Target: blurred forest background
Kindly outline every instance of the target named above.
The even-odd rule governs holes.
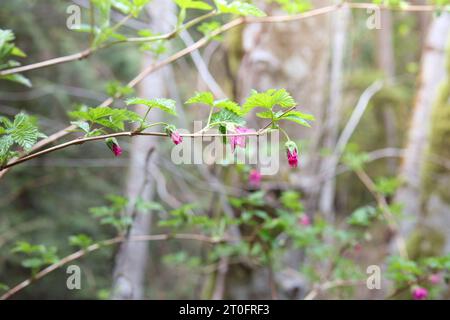
[[[207,117],[208,110],[182,104],[197,91],[211,91],[218,99],[227,97],[242,104],[253,89],[285,88],[297,100],[300,110],[315,115],[310,129],[287,123],[284,128],[299,147],[299,168],[289,169],[284,150],[280,150],[281,171],[253,185],[248,183],[252,165],[176,165],[169,161],[172,145],[169,140],[155,137],[120,138],[123,156],[115,158],[102,141],[72,147],[28,161],[12,169],[0,179],[0,290],[4,293],[39,270],[82,248],[117,235],[117,226],[103,217],[133,211],[130,234],[201,234],[212,236],[225,232],[241,240],[215,243],[179,239],[125,242],[96,250],[55,270],[12,296],[18,299],[178,299],[248,299],[354,298],[359,299],[409,298],[416,285],[428,289],[428,298],[445,299],[450,297],[448,282],[450,263],[450,71],[450,14],[446,12],[392,10],[370,11],[344,7],[325,14],[290,22],[242,24],[220,35],[206,45],[149,75],[133,90],[125,92],[128,96],[172,98],[177,101],[179,118],[170,118],[178,127],[192,130],[192,120]],[[96,107],[149,65],[172,54],[203,37],[196,27],[183,31],[172,40],[147,45],[118,44],[84,59],[24,73],[34,85],[30,88],[0,79],[0,115],[11,119],[22,110],[38,118],[40,131],[49,135],[66,127],[71,119],[68,114],[81,104]],[[90,34],[67,29],[68,5],[77,4],[81,9],[83,23],[89,22],[89,1],[2,0],[0,6],[0,28],[14,31],[16,45],[28,55],[20,60],[23,65],[84,50]],[[138,16],[127,20],[120,30],[125,35],[148,29],[155,33],[169,32],[176,23],[179,8],[170,0],[152,0]],[[335,4],[331,1],[257,1],[252,2],[269,15],[287,15]],[[81,290],[68,290],[66,267],[74,263],[82,269]],[[379,265],[382,278],[380,291],[366,289],[367,266]],[[399,236],[406,241],[407,255],[399,256],[395,244]],[[267,122],[248,115],[248,128],[260,128]],[[110,21],[119,22],[125,14],[113,9]],[[187,19],[194,19],[204,12],[188,9]],[[234,17],[220,17],[212,19],[222,24]],[[167,118],[164,114],[153,113],[152,120]],[[414,0],[411,5],[437,4]],[[121,108],[126,105],[118,99],[113,106]],[[44,245],[33,251],[29,246]],[[393,228],[389,216],[395,220]]]

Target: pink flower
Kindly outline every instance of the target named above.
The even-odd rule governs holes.
[[[441,278],[440,274],[436,273],[435,274],[431,274],[428,279],[430,282],[430,283],[434,284],[438,284],[441,280]]]
[[[112,150],[115,156],[117,157],[121,155],[122,153],[122,149],[118,144],[114,144],[112,147]]]
[[[249,174],[249,184],[254,187],[258,188],[260,185],[262,176],[259,170],[255,169],[252,169]]]
[[[298,150],[297,145],[292,141],[290,140],[285,143],[285,145],[287,153],[288,162],[290,167],[295,168],[298,166]]]
[[[236,146],[240,146],[241,148],[245,148],[246,142],[246,136],[231,136],[230,139],[231,146],[233,153],[235,150]],[[245,128],[246,127],[236,127],[235,132],[235,133],[242,134],[250,132],[253,132],[253,130]]]
[[[122,149],[115,138],[107,138],[105,141],[108,147],[113,153],[116,157],[120,156],[121,155],[123,151]]]
[[[427,298],[428,294],[428,290],[425,288],[417,286],[413,289],[412,294],[414,300],[423,300]]]
[[[305,214],[301,216],[299,220],[300,225],[305,226],[309,226],[311,223],[310,218]]]
[[[177,131],[173,131],[171,134],[171,138],[174,144],[176,145],[180,144],[183,140],[183,139]]]
[[[359,243],[357,243],[354,245],[354,249],[355,253],[360,253],[362,249],[362,245]]]

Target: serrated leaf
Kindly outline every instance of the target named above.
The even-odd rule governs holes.
[[[213,102],[214,107],[226,109],[230,111],[236,113],[234,114],[240,115],[242,114],[242,110],[240,106],[235,102],[231,100],[227,99],[223,99],[221,100],[217,100]]]
[[[246,125],[245,124],[246,120],[237,114],[227,109],[223,109],[218,112],[214,113],[211,118],[211,122],[212,124],[217,123],[223,124],[230,123],[240,126]]]
[[[296,105],[295,101],[289,93],[284,89],[280,89],[278,90],[274,89],[270,89],[265,92],[260,93],[255,90],[253,90],[251,95],[247,99],[243,106],[245,114],[254,108],[259,107],[271,109],[275,106],[279,106],[283,108],[291,107]]]
[[[273,116],[274,118],[274,113],[271,111],[266,111],[262,112],[256,113],[256,116],[260,118],[267,119],[272,119]]]
[[[18,113],[20,114],[16,115],[12,127],[7,130],[11,137],[13,141],[22,147],[26,150],[29,150],[36,142],[38,138],[38,134],[39,132],[37,127],[32,119],[27,115],[23,113]]]
[[[71,117],[79,119],[81,121],[87,121],[102,125],[107,128],[115,130],[124,130],[125,122],[138,122],[142,121],[142,117],[136,113],[132,111],[125,109],[118,109],[107,107],[103,107],[89,108],[82,106],[79,110],[70,112],[68,113]],[[75,125],[81,124],[78,122],[74,122]],[[89,132],[89,135],[92,136],[92,132]],[[85,128],[86,128],[86,124],[82,124]],[[84,131],[86,130],[82,128],[80,128]]]
[[[110,116],[112,115],[114,111],[109,107],[98,107],[94,108],[89,108],[88,113],[91,120],[94,121],[104,117]]]
[[[302,113],[302,112],[296,110],[292,110],[288,112],[283,114],[281,111],[282,114],[283,115],[278,118],[282,119],[288,116],[293,115],[297,117],[301,118],[305,120],[314,121],[315,119],[315,117],[311,114]]]
[[[0,155],[1,157],[5,156],[8,152],[10,148],[14,143],[14,141],[10,135],[7,135],[0,137]]]
[[[210,92],[196,92],[195,95],[186,101],[186,104],[192,104],[196,103],[205,104],[211,106],[215,105],[214,104],[214,97],[212,93]]]
[[[128,99],[126,102],[127,105],[137,105],[142,104],[147,106],[151,108],[157,108],[162,110],[163,111],[176,116],[177,115],[176,110],[176,101],[175,101],[171,99],[159,98],[152,99],[132,98],[133,99]]]
[[[309,114],[305,114],[298,111],[291,111],[287,113],[276,119],[282,120],[286,120],[294,122],[306,127],[311,127],[307,120],[314,120],[314,116],[313,116]]]

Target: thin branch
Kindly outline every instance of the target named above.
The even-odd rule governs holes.
[[[163,132],[146,132],[127,131],[121,132],[108,134],[97,136],[81,138],[76,139],[51,147],[26,156],[20,158],[16,160],[10,162],[0,168],[0,174],[6,169],[10,168],[24,162],[40,156],[66,148],[70,146],[75,145],[82,144],[86,142],[102,140],[109,138],[122,137],[145,136],[149,136],[168,137],[167,133]],[[256,131],[258,132],[235,133],[229,133],[225,134],[217,133],[205,133],[201,132],[195,133],[180,133],[180,136],[185,137],[191,138],[202,137],[223,137],[246,136],[259,136],[265,134],[265,131]]]
[[[0,76],[4,76],[39,69],[46,67],[60,64],[80,60],[86,58],[95,52],[112,46],[117,44],[131,42],[152,42],[160,40],[168,40],[174,37],[182,30],[187,29],[204,20],[218,14],[215,10],[204,15],[198,17],[194,19],[166,34],[150,37],[127,38],[126,40],[120,40],[111,42],[98,47],[90,47],[78,53],[51,59],[40,62],[18,67],[8,69],[0,71]],[[132,16],[128,15],[116,24],[114,28],[116,29],[123,25]]]
[[[145,235],[133,236],[128,238],[121,236],[98,242],[89,246],[85,249],[79,250],[61,259],[57,262],[43,269],[35,275],[25,280],[14,287],[1,296],[0,300],[4,300],[8,299],[18,292],[24,289],[36,281],[67,264],[103,247],[112,245],[127,241],[158,241],[174,239],[183,240],[191,240],[205,242],[212,244],[216,244],[225,241],[225,238],[214,238],[198,234],[159,234],[157,235]]]
[[[13,74],[20,73],[32,70],[39,69],[50,66],[56,65],[73,61],[81,60],[91,55],[94,50],[90,48],[77,53],[69,55],[51,59],[27,65],[0,71],[0,76],[4,76]]]
[[[344,287],[357,286],[365,284],[365,281],[359,280],[354,280],[350,279],[350,280],[337,279],[337,280],[330,281],[324,282],[326,283],[321,284],[312,290],[305,296],[304,300],[312,300],[316,298],[318,294],[319,294],[324,291],[334,288],[339,287]]]

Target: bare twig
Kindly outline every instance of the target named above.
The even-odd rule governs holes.
[[[319,294],[324,291],[334,288],[339,287],[345,287],[356,286],[365,284],[365,281],[359,280],[350,280],[336,279],[338,280],[328,281],[326,282],[321,284],[308,293],[305,297],[304,300],[312,300],[316,298],[318,294]]]
[[[80,138],[76,139],[54,146],[20,158],[10,162],[2,167],[0,167],[0,174],[5,170],[19,164],[37,157],[69,147],[69,146],[82,144],[86,142],[102,140],[109,138],[118,137],[148,136],[168,137],[167,133],[163,132],[147,132],[125,131],[97,136]],[[259,136],[265,134],[265,131],[256,131],[258,132],[234,133],[229,133],[225,134],[217,133],[180,133],[180,136],[185,137],[193,138],[198,137],[222,137],[245,136]]]

